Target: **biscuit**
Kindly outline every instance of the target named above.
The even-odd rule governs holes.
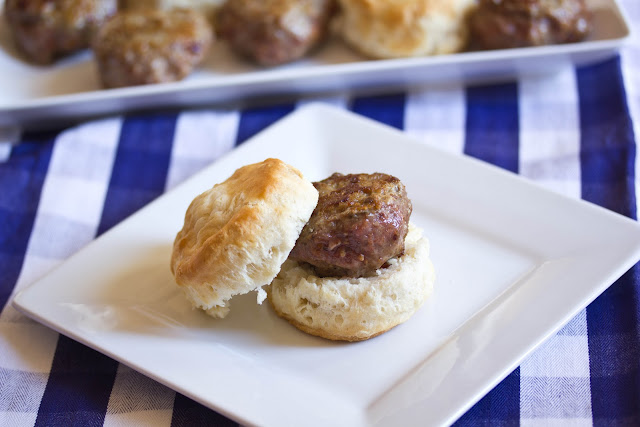
[[[388,267],[377,270],[375,276],[355,278],[317,277],[310,265],[289,259],[285,262],[281,271],[271,284],[267,291],[269,300],[276,313],[299,329],[307,333],[332,340],[351,341],[360,341],[374,337],[408,320],[420,307],[432,292],[435,279],[435,272],[429,257],[429,247],[428,240],[422,236],[422,230],[410,223],[409,232],[405,241],[405,253],[397,258],[390,260]]]
[[[213,317],[224,317],[229,311],[229,301],[233,296],[257,290],[259,303],[265,297],[261,287],[270,283],[277,274],[293,247],[303,227],[310,217],[317,203],[318,193],[312,184],[296,169],[277,159],[268,159],[262,162],[241,167],[230,178],[196,197],[187,209],[182,230],[178,232],[174,242],[170,268],[177,283],[194,306],[204,310]]]
[[[476,4],[475,0],[339,0],[340,12],[335,24],[335,29],[349,45],[358,51],[373,58],[395,58],[452,53],[462,50],[467,45],[467,15]]]

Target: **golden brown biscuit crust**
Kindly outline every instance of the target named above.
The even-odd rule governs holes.
[[[340,12],[336,26],[337,30],[349,45],[366,55],[375,58],[394,58],[452,53],[460,50],[466,45],[467,35],[467,15],[475,5],[475,0],[339,0]]]
[[[229,179],[196,197],[187,210],[183,228],[175,238],[171,262],[171,269],[176,281],[193,305],[203,309],[215,317],[224,317],[228,311],[227,301],[234,295],[248,293],[270,283],[277,274],[292,248],[302,228],[309,218],[317,202],[318,194],[312,184],[296,169],[277,159],[268,159],[263,162],[241,167]]]

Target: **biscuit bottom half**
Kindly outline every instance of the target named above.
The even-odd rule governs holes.
[[[351,278],[319,277],[314,274],[312,267],[290,259],[285,262],[280,272],[270,285],[268,291],[268,298],[276,313],[299,329],[309,334],[332,340],[349,341],[361,341],[377,336],[406,321],[419,309],[432,292],[435,279],[435,272],[429,257],[429,244],[419,228],[410,224],[409,231],[405,241],[405,251],[403,255],[388,262],[388,267],[377,270],[375,274],[368,277]]]

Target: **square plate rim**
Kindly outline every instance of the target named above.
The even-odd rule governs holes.
[[[171,193],[178,192],[192,181],[196,181],[203,170],[173,189],[168,191],[146,206],[126,219],[104,234],[95,239],[86,246],[43,277],[19,290],[11,300],[14,307],[28,316],[49,327],[119,361],[168,386],[208,406],[210,405],[184,388],[168,383],[156,374],[145,369],[141,366],[129,363],[113,351],[97,346],[89,340],[69,331],[68,327],[42,316],[30,309],[26,294],[33,291],[39,283],[51,275],[61,266],[71,261],[81,252],[85,251],[88,247],[96,245],[116,228],[128,222],[133,218],[143,215]],[[232,155],[241,156],[242,152],[248,150],[262,138],[265,133],[289,126],[292,121],[305,120],[334,120],[338,118],[351,121],[356,125],[373,127],[383,133],[400,137],[413,144],[418,144],[417,140],[393,128],[347,111],[318,103],[314,103],[302,107],[267,128],[240,146],[220,158],[206,169],[214,168],[220,162]],[[467,399],[458,406],[457,411],[448,414],[447,423],[454,421],[521,362],[523,358],[550,336],[569,320],[640,259],[640,240],[623,263],[619,264],[611,273],[611,283],[605,283],[599,288],[594,290],[567,313],[561,323],[556,322],[554,328],[545,330],[543,339],[539,337],[524,348],[520,348],[519,356],[499,372],[492,375],[490,381],[484,381],[482,389],[475,392],[473,398]],[[533,191],[544,193],[554,198],[597,213],[630,230],[640,236],[640,226],[636,221],[580,199],[573,199],[551,192],[524,178],[467,156],[459,156],[430,147],[424,146],[430,151],[438,155],[465,162],[501,175],[501,179],[513,180]],[[225,408],[215,407],[215,410],[231,418],[243,420],[242,414],[225,412]],[[482,315],[482,310],[464,323],[460,329],[467,327],[471,328],[470,321],[474,317]],[[441,350],[436,349],[433,354]]]

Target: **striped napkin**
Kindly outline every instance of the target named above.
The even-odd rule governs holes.
[[[19,145],[0,145],[0,379],[0,425],[13,426],[238,425],[228,419],[118,363],[23,316],[9,304],[14,293],[51,270],[102,233],[267,126],[307,102],[326,102],[404,130],[427,144],[452,153],[472,156],[522,175],[560,194],[585,199],[636,220],[640,179],[636,135],[640,135],[640,44],[635,41],[622,55],[599,64],[577,69],[569,67],[554,75],[497,85],[469,87],[457,85],[372,97],[345,96],[328,99],[303,99],[299,103],[240,110],[222,109],[111,117],[52,132],[22,133]],[[503,381],[456,422],[460,425],[640,425],[640,270],[638,264],[530,356]],[[640,4],[632,0],[624,3],[634,23],[640,22]]]

